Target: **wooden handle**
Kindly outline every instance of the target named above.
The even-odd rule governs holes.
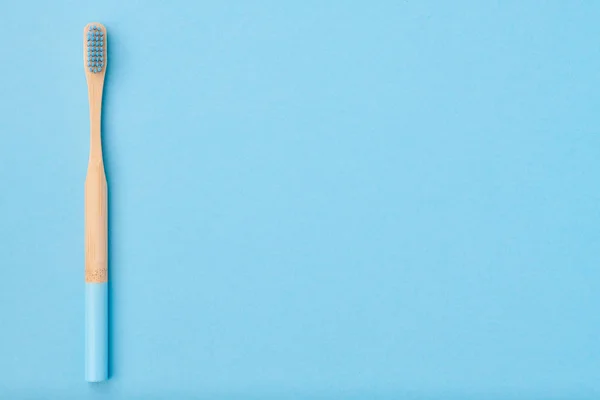
[[[107,185],[103,166],[102,162],[97,162],[90,160],[85,185],[85,282],[96,283],[107,282],[108,278],[108,274],[107,253],[108,249],[107,214]]]
[[[93,73],[86,67],[86,78],[88,86],[88,94],[90,114],[90,154],[87,175],[85,183],[85,282],[100,283],[108,281],[107,244],[107,185],[103,163],[101,139],[101,112],[104,81],[106,66],[106,62],[102,71]],[[86,37],[90,23],[84,29],[84,65],[87,65]],[[92,23],[105,34],[104,38],[107,39],[106,30],[102,24]],[[106,61],[106,53],[103,54]]]

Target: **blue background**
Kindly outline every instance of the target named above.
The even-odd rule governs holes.
[[[600,2],[529,1],[221,2],[100,1],[5,2],[0,18],[0,280],[0,394],[2,398],[111,399],[211,398],[218,399],[390,398],[461,399],[597,399],[600,395],[600,186],[597,179],[600,166]],[[103,118],[104,151],[110,192],[111,382],[94,386],[83,381],[83,189],[89,146],[87,92],[82,63],[82,28],[90,21],[104,22],[108,30],[108,65]]]

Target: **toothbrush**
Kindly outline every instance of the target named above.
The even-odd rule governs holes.
[[[101,108],[106,65],[106,28],[100,23],[89,23],[84,29],[84,63],[88,92],[90,116],[90,152],[85,187],[85,379],[89,382],[98,382],[108,379],[108,308],[107,219],[107,186],[103,163],[101,139]]]

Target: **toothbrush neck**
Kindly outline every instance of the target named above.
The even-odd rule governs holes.
[[[99,112],[98,114],[97,122],[94,122],[94,117],[91,117],[90,144],[90,160],[102,161],[102,147],[100,129],[100,123]]]
[[[101,117],[102,93],[103,85],[91,85],[89,92],[90,118],[90,161],[102,161],[101,125]]]

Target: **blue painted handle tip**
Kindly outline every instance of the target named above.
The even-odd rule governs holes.
[[[108,296],[107,283],[86,283],[85,301],[86,305],[85,318],[85,379],[89,382],[100,382],[108,379]]]

